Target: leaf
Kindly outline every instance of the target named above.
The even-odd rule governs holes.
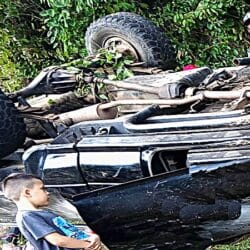
[[[99,94],[98,97],[102,100],[109,100],[107,96],[103,94]]]
[[[108,79],[112,80],[116,80],[117,79],[115,74],[110,74],[112,75],[108,75]]]

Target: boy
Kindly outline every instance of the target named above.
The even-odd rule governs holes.
[[[47,192],[41,179],[35,176],[21,173],[16,174],[11,174],[4,179],[2,185],[2,190],[5,196],[11,200],[14,201],[17,206],[18,210],[16,217],[17,224],[21,232],[36,250],[60,250],[77,249],[98,250],[102,249],[99,236],[95,234],[86,234],[82,231],[81,233],[88,238],[74,236],[75,238],[70,237],[64,232],[74,226],[66,223],[66,227],[62,228],[56,224],[56,221],[63,221],[62,225],[66,222],[60,217],[51,212],[40,209],[40,208],[48,205],[49,199],[49,193]]]

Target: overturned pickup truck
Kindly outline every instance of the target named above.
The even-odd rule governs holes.
[[[99,233],[111,248],[127,249],[129,246],[135,249],[162,249],[166,246],[174,250],[185,246],[185,249],[201,249],[216,242],[241,235],[249,232],[248,214],[250,187],[249,115],[248,103],[249,93],[246,84],[248,66],[230,69],[211,73],[205,68],[207,75],[200,85],[192,86],[185,83],[194,74],[204,72],[204,68],[184,73],[185,84],[175,84],[182,97],[149,100],[155,104],[133,114],[114,119],[81,122],[70,126],[53,139],[52,143],[33,146],[24,153],[23,158],[26,172],[41,176],[48,187],[58,188],[64,196],[74,195],[73,202],[88,224]],[[172,78],[176,73],[161,74],[152,76],[136,76],[128,81],[148,78]],[[165,82],[164,88],[170,93],[174,86]],[[147,103],[148,100],[139,100],[141,105]],[[112,102],[108,104],[99,104],[112,106]],[[127,104],[127,100],[122,101]],[[177,110],[178,114],[173,113]]]
[[[122,13],[103,18],[92,25],[88,31],[88,44],[90,52],[98,47],[109,47],[114,45],[120,49],[128,52],[140,61],[148,62],[146,66],[152,68],[142,69],[135,64],[134,70],[141,73],[123,81],[115,81],[95,76],[91,70],[79,69],[72,71],[58,67],[51,67],[44,70],[25,88],[8,96],[0,92],[0,104],[2,119],[0,123],[0,156],[8,160],[15,149],[24,145],[23,161],[25,166],[25,171],[42,177],[48,187],[56,188],[73,202],[84,219],[102,238],[113,249],[203,249],[209,245],[249,233],[250,158],[249,145],[250,134],[249,85],[249,66],[220,69],[214,71],[206,67],[174,73],[157,69],[154,67],[173,65],[173,56],[171,44],[148,22],[129,13]],[[93,85],[94,91],[97,83],[105,85],[112,101],[88,103],[95,97],[72,101],[72,92],[78,85]],[[68,108],[63,112],[45,107],[35,107],[27,97],[42,94],[63,94],[67,93],[62,105]],[[146,33],[154,33],[154,44]],[[144,53],[138,46],[145,47],[151,53]],[[130,32],[131,41],[126,40],[127,35],[121,32]],[[23,144],[27,136],[34,139]],[[146,26],[146,31],[141,33],[140,27]]]
[[[85,121],[70,125],[80,114],[82,109],[65,114],[57,115],[55,119],[40,119],[36,113],[39,109],[30,107],[19,111],[24,116],[39,118],[43,127],[52,138],[49,144],[40,144],[32,146],[24,152],[23,157],[26,172],[41,176],[48,187],[57,188],[75,204],[82,216],[91,227],[101,235],[104,241],[113,249],[164,249],[169,248],[202,249],[219,241],[249,233],[249,212],[250,176],[249,141],[250,137],[249,122],[250,115],[248,105],[249,92],[246,83],[249,67],[234,68],[211,73],[206,69],[207,75],[202,82],[195,87],[186,84],[179,84],[180,97],[165,99],[150,99],[152,105],[134,114],[124,115],[115,119]],[[158,75],[139,76],[126,80],[131,82],[140,78],[158,78],[171,78],[180,73],[162,73]],[[181,79],[188,79],[195,74],[203,72],[202,68],[182,73]],[[149,104],[149,99],[140,99],[140,105]],[[116,101],[105,104],[97,104],[102,109],[103,105],[113,106]],[[137,103],[130,100],[118,100],[119,103]],[[165,88],[172,89],[171,85],[164,80]],[[217,90],[209,90],[209,86],[216,86]],[[66,122],[62,123],[63,117],[67,117]],[[35,86],[41,86],[42,82]]]

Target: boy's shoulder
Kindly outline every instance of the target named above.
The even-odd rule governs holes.
[[[56,214],[49,210],[45,209],[28,210],[23,209],[25,210],[19,210],[18,209],[17,214],[25,215],[30,214],[41,214],[41,215],[45,214],[56,215]]]
[[[24,218],[37,217],[37,218],[41,217],[46,219],[50,219],[56,217],[57,215],[52,212],[48,210],[18,210],[16,216],[17,219],[21,219],[22,220]]]

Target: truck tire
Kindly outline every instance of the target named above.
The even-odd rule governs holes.
[[[99,48],[115,48],[119,51],[125,54],[129,54],[133,56],[136,62],[144,62],[143,67],[160,67],[164,69],[172,69],[176,67],[176,56],[170,41],[161,30],[150,21],[141,16],[133,13],[123,12],[119,12],[101,18],[91,24],[87,30],[85,38],[86,42],[86,47],[90,55],[91,54],[96,54]]]
[[[0,90],[0,145],[0,158],[4,157],[13,152],[19,147],[23,145],[26,135],[25,129],[25,125],[22,117],[21,117],[19,112],[12,101]]]

